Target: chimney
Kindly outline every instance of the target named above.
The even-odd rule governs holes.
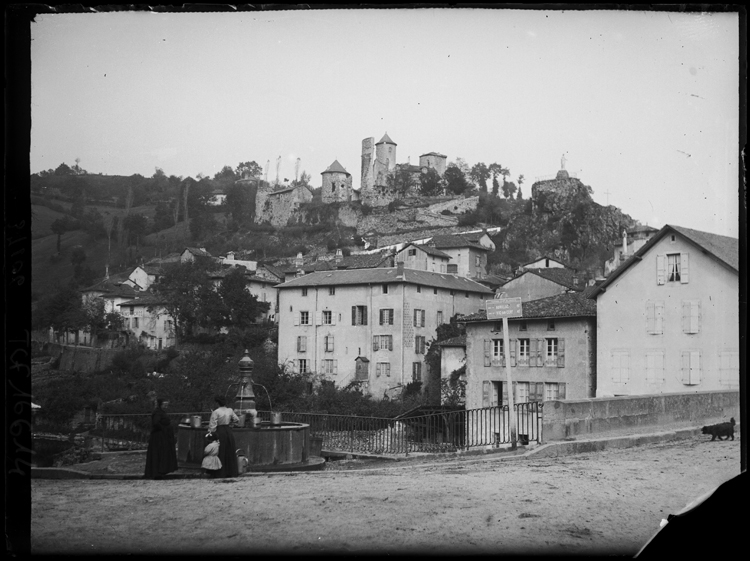
[[[295,260],[295,266],[299,268],[301,268],[302,267],[304,263],[303,256],[301,252],[299,252],[296,257]]]
[[[335,262],[338,263],[342,261],[343,259],[343,253],[341,249],[340,248],[336,250],[335,258]]]
[[[623,257],[627,252],[627,232],[624,228],[622,234],[622,251]]]
[[[400,261],[397,264],[397,278],[399,278],[403,279],[404,277],[404,262]]]

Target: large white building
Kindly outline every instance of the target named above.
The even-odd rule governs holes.
[[[737,239],[667,224],[594,290],[597,306],[597,397],[724,390],[739,388],[739,255]]]
[[[424,357],[431,340],[435,338],[437,325],[448,322],[455,313],[468,314],[484,308],[484,300],[492,298],[493,292],[484,286],[464,277],[398,267],[314,272],[279,285],[279,336],[278,363],[291,365],[297,372],[314,372],[342,387],[355,381],[370,395],[380,397],[388,390],[413,381],[423,381],[427,376]]]

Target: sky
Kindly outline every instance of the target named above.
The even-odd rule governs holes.
[[[497,162],[510,170],[513,181],[523,174],[522,194],[528,199],[534,180],[553,176],[562,166],[592,188],[595,202],[614,205],[636,220],[658,228],[668,223],[734,237],[738,235],[739,22],[737,13],[682,13],[643,11],[557,11],[494,9],[339,9],[229,13],[174,14],[135,12],[39,15],[31,25],[32,98],[31,173],[79,162],[90,173],[152,176],[157,168],[176,176],[214,175],[224,166],[252,160],[267,168],[269,181],[294,179],[298,169],[311,174],[313,187],[321,186],[321,173],[336,159],[352,174],[354,189],[360,187],[362,139],[373,137],[377,143],[386,132],[397,145],[397,163],[418,163],[420,155],[432,151],[473,164]]]

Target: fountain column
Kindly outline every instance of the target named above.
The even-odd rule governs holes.
[[[248,350],[246,349],[242,358],[238,364],[239,368],[240,382],[237,394],[235,400],[235,410],[238,415],[245,414],[249,417],[249,421],[245,421],[247,425],[252,427],[257,426],[257,414],[252,375],[254,366],[254,362],[249,356]]]

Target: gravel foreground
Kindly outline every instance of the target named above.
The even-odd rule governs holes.
[[[32,480],[31,554],[226,554],[249,555],[260,553],[458,554],[633,555],[657,532],[661,519],[740,473],[740,440],[720,442],[697,438],[553,459],[500,461],[496,458],[458,459],[427,464],[389,463],[382,469],[340,469],[285,475],[265,475],[223,480]]]

